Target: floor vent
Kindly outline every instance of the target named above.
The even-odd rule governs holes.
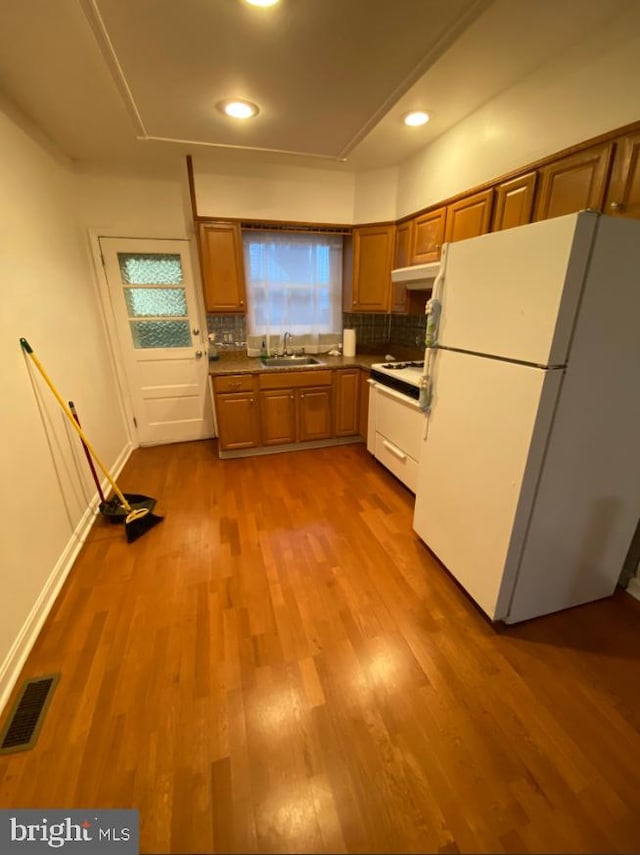
[[[59,679],[59,675],[50,675],[26,681],[14,707],[8,718],[7,722],[0,735],[0,754],[4,754],[28,750],[35,745],[47,709],[55,687]]]

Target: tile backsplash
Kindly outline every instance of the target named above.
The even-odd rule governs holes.
[[[423,347],[426,328],[426,318],[424,314],[412,315],[404,315],[369,313],[343,313],[343,327],[356,329],[356,348],[375,348],[390,344],[409,347]],[[246,349],[247,334],[245,314],[207,314],[207,331],[216,333],[216,342],[218,346],[227,349]]]
[[[356,350],[359,344],[364,347],[375,347],[390,344],[412,348],[416,347],[423,348],[426,330],[426,318],[425,314],[411,315],[381,314],[369,313],[343,313],[343,327],[353,327],[356,331]]]
[[[245,315],[240,313],[236,314],[207,314],[207,329],[208,333],[216,332],[216,346],[228,349],[245,349],[247,337]]]

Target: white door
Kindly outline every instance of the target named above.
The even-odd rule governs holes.
[[[438,339],[441,346],[539,365],[562,365],[566,362],[576,313],[589,260],[589,254],[598,218],[597,214],[583,212],[493,233],[450,244],[446,248],[441,318]]]
[[[109,238],[100,237],[100,244],[114,317],[140,444],[149,445],[201,439],[212,435],[210,405],[207,393],[208,367],[206,332],[200,329],[188,241]]]
[[[438,351],[435,359],[434,392],[426,439],[420,453],[413,528],[491,619],[501,619],[506,613],[519,562],[549,430],[563,374],[562,370],[545,370],[457,352]]]

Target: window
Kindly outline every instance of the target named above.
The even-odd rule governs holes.
[[[342,326],[341,311],[342,237],[338,235],[246,230],[243,235],[248,308],[248,332],[253,335],[278,334],[288,331],[295,335],[338,332]]]

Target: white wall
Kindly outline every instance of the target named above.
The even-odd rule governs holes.
[[[398,166],[385,169],[372,170],[355,175],[355,195],[354,202],[353,223],[366,223],[396,220],[396,202],[398,175]]]
[[[355,174],[341,170],[306,168],[262,163],[233,166],[227,163],[222,171],[215,171],[195,157],[193,161],[198,214],[202,216],[229,218],[305,221],[343,224],[352,223],[354,214]]]
[[[79,542],[76,530],[95,491],[80,446],[57,404],[23,353],[18,338],[26,336],[65,399],[74,399],[84,427],[109,467],[126,454],[128,442],[96,294],[86,238],[75,217],[73,205],[73,178],[69,167],[42,145],[5,103],[0,103],[0,185],[3,191],[0,206],[0,278],[2,282],[2,309],[0,313],[0,358],[2,366],[2,419],[0,423],[0,506],[3,510],[0,552],[0,704],[4,700],[30,638],[46,610],[47,600],[68,568]]]
[[[78,172],[74,178],[75,194],[78,216],[84,227],[98,233],[111,234],[117,231],[121,237],[138,237],[187,238],[192,236],[193,228],[187,179],[186,160],[178,157],[174,167],[162,172],[150,172],[146,174],[139,170],[130,173],[120,170],[92,172]]]
[[[640,119],[640,104],[637,82],[640,78],[640,3],[630,3],[627,13],[551,62],[545,64],[491,101],[400,166],[398,183],[397,216],[403,216],[581,141]]]

